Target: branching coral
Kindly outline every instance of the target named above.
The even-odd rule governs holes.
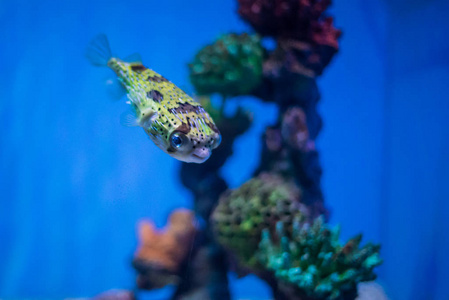
[[[257,254],[259,261],[269,270],[273,271],[276,277],[285,285],[300,294],[304,294],[314,299],[342,299],[343,295],[356,294],[358,282],[374,280],[376,276],[373,272],[373,268],[381,264],[379,256],[380,245],[368,244],[360,248],[361,235],[356,236],[343,245],[339,241],[339,227],[331,228],[324,224],[322,218],[317,218],[312,225],[295,223],[293,233],[284,230],[282,222],[277,224],[276,239],[272,239],[268,229],[264,229],[263,236]]]
[[[190,79],[196,90],[200,94],[209,94],[218,93],[224,96],[234,96],[247,94],[260,84],[262,76],[262,71],[263,49],[260,42],[260,38],[256,35],[240,34],[233,33],[224,35],[218,39],[215,43],[206,46],[197,53],[193,61],[189,66],[190,70]]]
[[[292,183],[287,183],[280,176],[264,173],[257,177],[250,180],[237,189],[226,193],[220,198],[219,203],[212,216],[212,222],[217,240],[234,254],[240,262],[249,267],[256,267],[258,263],[254,254],[256,251],[261,238],[261,234],[264,229],[273,229],[277,221],[282,221],[287,227],[292,224],[294,219],[298,219],[302,220],[307,218],[307,210],[301,203],[301,191]]]

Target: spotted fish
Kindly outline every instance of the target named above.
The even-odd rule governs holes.
[[[221,135],[213,120],[201,105],[174,84],[156,72],[146,67],[139,61],[125,61],[112,56],[108,41],[105,35],[99,35],[89,44],[86,55],[90,62],[98,66],[107,66],[115,72],[121,85],[126,93],[133,111],[134,118],[132,123],[143,128],[150,138],[158,147],[171,156],[181,161],[196,163],[202,163],[210,157],[212,150],[219,146],[221,139]]]

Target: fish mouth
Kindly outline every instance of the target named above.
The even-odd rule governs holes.
[[[201,163],[205,161],[209,158],[211,154],[211,150],[207,148],[201,148],[203,149],[198,149],[196,150],[192,153],[191,154],[192,161],[197,163]]]
[[[208,156],[200,156],[196,154],[192,154],[193,159],[194,157],[194,162],[203,162],[209,158],[209,154]]]

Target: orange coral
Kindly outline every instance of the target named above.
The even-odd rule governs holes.
[[[141,260],[154,266],[171,272],[178,272],[180,265],[188,254],[191,247],[196,230],[194,222],[194,213],[186,209],[180,209],[175,211],[170,215],[168,224],[164,229],[160,230],[156,229],[154,225],[151,221],[146,220],[139,223],[139,246],[135,254],[135,259]]]

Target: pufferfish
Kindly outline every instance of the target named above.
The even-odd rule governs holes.
[[[156,72],[146,67],[139,61],[128,62],[112,56],[108,41],[105,35],[98,35],[88,46],[86,54],[91,63],[97,66],[107,66],[115,72],[129,100],[127,103],[131,105],[134,117],[132,123],[143,128],[150,138],[161,150],[180,161],[192,163],[203,163],[210,157],[212,150],[219,146],[221,139],[220,132],[212,119],[201,105],[174,84]]]

